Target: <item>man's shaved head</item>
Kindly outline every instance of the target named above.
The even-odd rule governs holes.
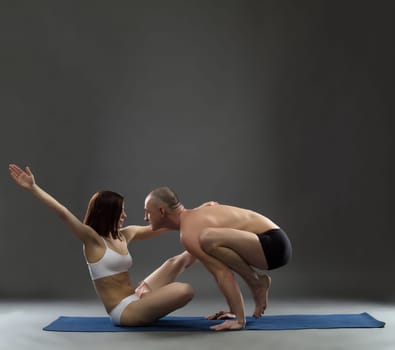
[[[149,197],[155,201],[155,202],[158,206],[163,205],[172,210],[179,208],[182,204],[180,202],[178,197],[176,193],[168,187],[164,186],[155,189],[149,193],[148,197]]]

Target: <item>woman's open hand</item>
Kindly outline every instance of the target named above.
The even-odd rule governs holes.
[[[14,164],[10,164],[9,167],[10,174],[11,176],[18,185],[30,191],[35,183],[35,181],[34,176],[27,165],[23,171],[21,168]]]

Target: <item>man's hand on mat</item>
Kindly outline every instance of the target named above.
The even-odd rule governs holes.
[[[220,311],[212,315],[207,316],[205,319],[209,320],[213,320],[230,319],[235,319],[236,317],[234,314],[229,311]]]
[[[245,322],[243,322],[236,320],[227,320],[222,323],[210,327],[210,329],[217,331],[228,330],[232,330],[243,329],[245,326]]]

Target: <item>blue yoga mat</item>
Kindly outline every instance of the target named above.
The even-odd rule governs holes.
[[[174,331],[181,332],[185,331],[189,332],[196,331],[211,331],[210,326],[224,321],[213,321],[205,320],[204,317],[185,317],[167,316],[147,326],[132,327],[114,326],[108,317],[76,317],[62,316],[42,329],[48,331],[73,332],[145,332],[160,331],[164,332]],[[252,317],[247,317],[247,324],[245,330],[289,330],[312,329],[349,328],[380,328],[384,327],[385,323],[377,320],[367,313],[359,314],[322,314],[288,315],[264,316],[260,319],[256,319]]]

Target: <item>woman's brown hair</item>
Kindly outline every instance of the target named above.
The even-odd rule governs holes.
[[[107,238],[110,234],[114,239],[121,238],[118,231],[118,224],[123,208],[124,198],[120,194],[110,191],[101,191],[94,194],[90,200],[88,206],[84,221],[85,224],[91,227],[100,235]]]

